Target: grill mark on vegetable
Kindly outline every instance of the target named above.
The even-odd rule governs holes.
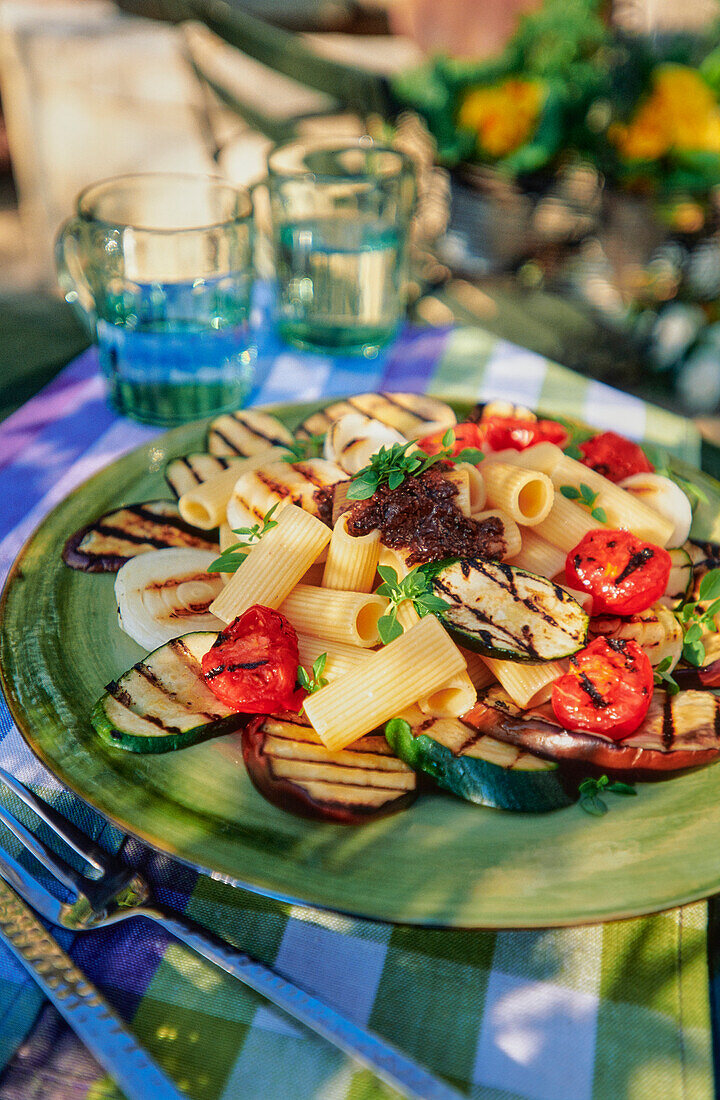
[[[219,428],[211,428],[209,435],[210,441],[214,437],[230,448],[232,453],[241,457],[248,457],[245,452],[238,449],[238,445],[227,437]]]
[[[201,662],[197,660],[182,639],[178,638],[172,640],[169,644],[172,650],[179,660],[183,662],[189,670],[201,675],[202,667]]]
[[[287,446],[286,440],[277,436],[268,434],[240,419],[234,418],[239,427],[245,431],[250,435],[263,440],[272,446]]]
[[[106,686],[107,692],[120,703],[134,714],[136,713],[133,709],[135,702],[129,692],[125,688],[120,688],[117,681],[113,681]],[[170,734],[178,734],[184,732],[178,727],[166,725],[161,719],[143,712],[139,717],[150,724],[155,726]]]
[[[436,578],[433,582],[433,586],[441,591],[456,607],[461,608],[481,623],[485,623],[492,627],[491,631],[478,631],[481,641],[488,645],[497,644],[498,639],[507,638],[516,644],[517,648],[531,656],[540,656],[534,645],[525,634],[522,640],[508,629],[497,624],[480,609],[463,603],[459,596],[444,584],[440,579]],[[452,622],[452,618],[447,611],[442,614]],[[518,601],[528,606],[526,600],[517,597]],[[550,622],[557,626],[556,621],[548,617]],[[502,588],[506,587],[498,584]]]
[[[579,675],[579,679],[583,689],[589,697],[593,705],[597,709],[604,709],[609,705],[609,701],[604,698],[586,672],[580,670]],[[577,664],[571,658],[571,662],[577,667]]]
[[[662,740],[665,751],[669,751],[675,738],[675,727],[673,715],[672,698],[670,695],[666,695],[663,708],[662,729]],[[718,711],[716,707],[715,720],[717,727],[718,715]]]
[[[178,587],[184,583],[190,583],[196,581],[206,581],[208,577],[207,573],[201,572],[195,574],[183,577],[176,577],[169,578],[163,581],[155,581],[145,586],[145,591],[160,591],[169,588]]]
[[[531,612],[536,615],[549,625],[562,629],[555,618],[536,603],[535,596],[520,596],[517,589],[513,572],[511,567],[505,563],[495,561],[492,566],[506,577],[508,583],[504,583],[482,566],[483,562],[479,559],[473,559],[468,567],[468,571],[473,568],[480,572],[491,582],[512,596],[515,601],[521,603]],[[569,598],[566,592],[557,585],[553,585],[554,594],[562,602],[567,602]],[[478,609],[463,605],[459,597],[455,595],[454,600],[460,606],[465,606],[467,610],[473,614],[477,614]],[[444,591],[448,591],[439,580],[434,580],[435,587],[441,587]],[[483,616],[484,621],[492,622],[487,616]]]
[[[89,536],[100,535],[133,545],[150,545],[156,548],[164,548],[168,545],[167,540],[147,534],[143,535],[114,526],[98,523],[86,534]],[[95,550],[91,547],[83,547],[81,542],[79,549],[85,555],[103,557],[108,551]]]
[[[196,484],[201,484],[201,479],[197,471],[187,457],[183,456],[175,461],[183,465],[193,477]]]
[[[654,550],[648,546],[634,553],[631,557],[623,570],[613,582],[616,587],[635,571],[640,568],[648,561],[654,557]]]
[[[197,710],[182,702],[174,691],[169,690],[163,681],[147,666],[140,661],[132,669],[136,672],[168,698],[172,700],[187,710],[188,714],[197,715],[210,721],[220,716],[216,713],[203,710]],[[148,717],[144,712],[142,717]]]
[[[305,783],[317,782],[337,784],[348,787],[359,787],[357,780],[348,780],[339,775],[333,774],[332,778],[318,778],[314,780],[310,777],[304,781],[287,775],[279,776],[273,772],[273,777],[289,783],[303,790],[307,790]],[[339,772],[353,767],[353,765],[343,765],[327,762],[320,765],[320,761],[306,760],[305,763],[316,763],[323,767],[331,767],[335,771]],[[372,784],[367,784],[368,789],[386,791],[396,794],[400,793],[397,787],[391,787],[373,781]],[[276,758],[270,753],[265,753],[271,763]],[[365,769],[369,774],[372,769]],[[334,801],[328,804],[335,804]]]
[[[269,663],[267,659],[253,662],[243,662],[227,665],[218,665],[204,673],[204,679],[211,679],[225,672],[231,672],[239,670],[253,670],[265,666]]]
[[[415,410],[403,404],[387,393],[382,392],[380,395],[388,404],[400,410],[406,414],[413,417],[417,424],[422,423],[424,418],[418,414]]]
[[[201,532],[197,529],[172,512],[168,514],[161,512],[155,513],[143,505],[133,505],[124,509],[137,517],[162,526],[168,526],[195,539],[202,539]]]

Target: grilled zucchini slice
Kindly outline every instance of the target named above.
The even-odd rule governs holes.
[[[217,638],[216,632],[195,632],[174,640],[160,647],[107,687],[107,692],[96,704],[91,716],[91,723],[103,740],[116,747],[138,753],[162,753],[187,747],[240,729],[248,720],[248,716],[231,710],[215,697],[202,679],[201,660]]]
[[[103,515],[93,523],[79,530],[68,539],[63,550],[63,561],[71,568],[85,572],[116,572],[129,560],[139,554],[169,547],[187,547],[216,551],[217,543],[210,532],[201,532],[181,518],[176,502],[168,500],[154,500],[147,502],[123,506]]]
[[[441,621],[459,644],[484,655],[506,660],[527,661],[553,661],[572,655],[586,644],[589,617],[570,594],[552,581],[506,563],[466,558],[441,562],[426,568],[436,594],[451,605],[440,614]]]
[[[367,734],[341,752],[328,752],[304,716],[285,714],[258,719],[243,731],[242,739],[244,760],[252,782],[262,795],[279,807],[305,817],[345,824],[358,824],[403,808],[414,800],[418,778],[413,769],[393,755],[382,733]]]
[[[428,718],[416,707],[402,717],[387,723],[385,733],[389,744],[397,756],[416,770],[430,776],[440,787],[461,798],[479,805],[517,812],[546,812],[571,805],[578,798],[577,785],[567,778],[557,762],[546,760],[472,729],[459,719]]]

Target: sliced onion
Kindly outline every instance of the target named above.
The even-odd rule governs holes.
[[[152,651],[170,640],[192,631],[220,630],[225,625],[206,609],[222,589],[223,583],[219,574],[207,574],[207,568],[217,555],[212,551],[188,548],[170,548],[151,551],[131,559],[118,572],[115,585],[120,627],[142,648]]]
[[[378,452],[382,446],[390,447],[396,443],[407,443],[406,439],[398,430],[360,413],[349,413],[339,418],[330,428],[327,433],[324,446],[324,455],[327,460],[337,463],[345,472],[352,475],[368,464],[370,457]]]
[[[688,538],[692,522],[692,508],[686,495],[675,482],[664,476],[649,472],[633,474],[620,482],[620,487],[631,493],[674,524],[672,535],[666,543],[666,548],[675,548],[681,546]]]

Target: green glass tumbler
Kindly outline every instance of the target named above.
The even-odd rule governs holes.
[[[393,338],[405,313],[408,240],[416,190],[412,160],[396,149],[375,145],[369,138],[343,142],[297,141],[275,148],[268,157],[268,184],[278,291],[278,324],[280,335],[293,345],[326,352],[360,354],[370,357]]]
[[[75,215],[61,228],[56,247],[57,275],[67,301],[79,309],[95,337],[111,404],[121,413],[147,423],[171,426],[241,406],[251,385],[254,360],[249,330],[253,238],[252,205],[249,193],[218,178],[171,173],[127,175],[93,184],[78,196]]]

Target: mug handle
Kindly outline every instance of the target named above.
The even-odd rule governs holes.
[[[97,318],[94,298],[89,284],[86,278],[81,257],[81,243],[80,233],[84,224],[77,216],[67,220],[60,228],[55,245],[55,258],[58,280],[66,301],[71,305],[93,335]]]

